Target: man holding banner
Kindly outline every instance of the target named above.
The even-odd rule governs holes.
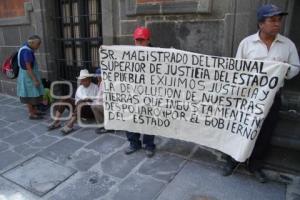
[[[244,59],[272,61],[276,61],[290,64],[290,67],[286,75],[286,79],[290,79],[297,75],[299,71],[299,58],[296,47],[293,42],[279,33],[282,22],[282,17],[288,13],[281,11],[276,5],[268,4],[259,8],[257,12],[257,18],[259,30],[257,33],[247,37],[240,43],[237,53],[236,58],[240,59]],[[254,148],[249,160],[249,171],[253,173],[260,183],[266,182],[266,177],[261,170],[261,162],[265,155],[268,149],[273,131],[278,118],[279,109],[281,104],[280,99],[280,93],[278,92],[275,97],[273,104],[262,126]],[[225,167],[224,166],[222,175],[226,176],[231,175],[238,166],[239,162],[227,155]]]
[[[149,29],[144,27],[139,27],[135,29],[133,37],[134,37],[134,41],[136,46],[151,46],[150,43],[150,36],[151,34]],[[125,154],[130,154],[135,152],[140,149],[141,149],[142,145],[140,138],[141,134],[132,132],[127,132],[126,134],[127,138],[130,143],[129,147],[125,150]],[[155,153],[154,135],[148,135],[144,134],[143,137],[143,144],[145,145],[146,153],[147,157],[152,157]]]
[[[290,65],[299,65],[299,60],[295,47],[291,41],[278,34],[281,17],[284,13],[275,10],[275,14],[267,10],[260,14],[265,21],[259,18],[260,29],[259,33],[249,37],[242,42],[238,51],[238,59],[206,55],[174,49],[147,47],[150,33],[147,28],[138,28],[134,35],[136,46],[103,46],[99,49],[101,66],[103,71],[104,89],[104,96],[105,128],[110,129],[127,131],[127,135],[130,145],[124,152],[129,154],[141,149],[140,133],[147,134],[143,138],[148,158],[153,156],[155,147],[153,140],[155,135],[192,142],[221,151],[230,156],[235,160],[229,159],[224,175],[230,175],[237,165],[236,161],[245,162],[251,155],[264,120],[269,116],[273,117],[278,111],[280,103],[278,98],[271,109],[276,94],[284,83],[285,75],[290,67],[287,77],[291,78],[297,74],[299,69]],[[256,144],[268,143],[270,137],[267,132],[267,137],[259,140]],[[264,149],[252,155],[263,155]],[[273,118],[265,120],[273,122]],[[265,135],[263,129],[261,136]],[[254,157],[257,161],[260,157]]]

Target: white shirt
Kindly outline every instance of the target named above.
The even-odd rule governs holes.
[[[96,105],[103,105],[103,99],[104,87],[103,82],[102,80],[98,88],[97,98],[95,99],[93,103]]]
[[[258,33],[249,36],[242,40],[239,45],[237,53],[235,58],[243,59],[266,60],[282,62],[290,64],[290,68],[286,76],[287,79],[291,79],[299,73],[300,67],[299,58],[296,47],[292,41],[286,37],[279,34],[278,33],[269,50],[268,49],[265,43],[261,40],[259,36],[259,31]]]
[[[85,86],[81,85],[77,88],[75,96],[75,104],[77,104],[79,100],[83,100],[87,98],[91,98],[92,99],[96,98],[98,91],[99,90],[97,85],[93,83],[89,83],[91,84],[87,87],[83,87]]]

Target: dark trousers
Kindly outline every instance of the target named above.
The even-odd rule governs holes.
[[[134,148],[141,148],[142,144],[140,140],[140,138],[141,134],[132,132],[126,132],[126,134],[127,138],[130,143],[130,146]],[[144,144],[146,149],[151,150],[155,149],[154,139],[154,135],[143,135],[143,144]]]
[[[262,166],[262,162],[266,155],[268,150],[269,149],[273,131],[275,130],[278,120],[279,112],[281,104],[280,93],[278,93],[275,98],[273,103],[268,114],[263,123],[259,134],[255,144],[254,148],[250,157],[248,160],[248,164],[249,170],[253,172],[254,171],[260,170]],[[232,162],[230,163],[238,164],[239,163],[230,157],[231,156],[226,155],[225,158],[227,162]]]
[[[267,116],[265,119],[257,139],[252,153],[249,159],[249,170],[251,171],[255,171],[262,168],[261,167],[262,162],[266,155],[269,149],[271,141],[272,135],[276,127],[277,121],[278,123],[279,112],[281,104],[280,94],[278,93],[275,98],[273,103]]]

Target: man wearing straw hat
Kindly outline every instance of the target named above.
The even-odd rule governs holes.
[[[61,129],[62,133],[67,134],[71,132],[72,132],[74,123],[77,121],[77,112],[79,107],[82,106],[80,110],[80,115],[86,118],[93,118],[93,113],[90,107],[91,106],[86,106],[87,101],[88,102],[92,102],[95,97],[97,96],[98,90],[99,90],[97,85],[93,83],[92,82],[91,78],[92,80],[93,75],[89,73],[87,69],[82,69],[78,78],[80,82],[80,86],[76,89],[75,99],[65,99],[61,101],[63,104],[58,105],[55,114],[54,121],[48,126],[48,130],[53,130],[60,127],[61,126],[60,122],[60,118],[66,108],[70,107],[65,105],[67,104],[66,103],[71,106],[73,111],[71,119],[67,122],[63,128]]]

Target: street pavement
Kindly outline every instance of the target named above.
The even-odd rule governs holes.
[[[277,182],[269,182],[265,184],[258,183],[253,176],[242,170],[229,177],[220,176],[221,157],[219,152],[192,143],[166,138],[156,137],[157,152],[153,158],[147,158],[143,149],[131,155],[125,155],[124,150],[128,145],[124,131],[115,131],[111,133],[96,134],[94,128],[84,128],[76,127],[76,131],[68,135],[62,135],[59,130],[47,131],[47,124],[51,121],[48,114],[44,120],[29,120],[25,108],[17,98],[0,94],[0,200],[33,200],[37,199],[58,200],[185,200],[269,200],[298,199],[292,198],[286,184]]]

